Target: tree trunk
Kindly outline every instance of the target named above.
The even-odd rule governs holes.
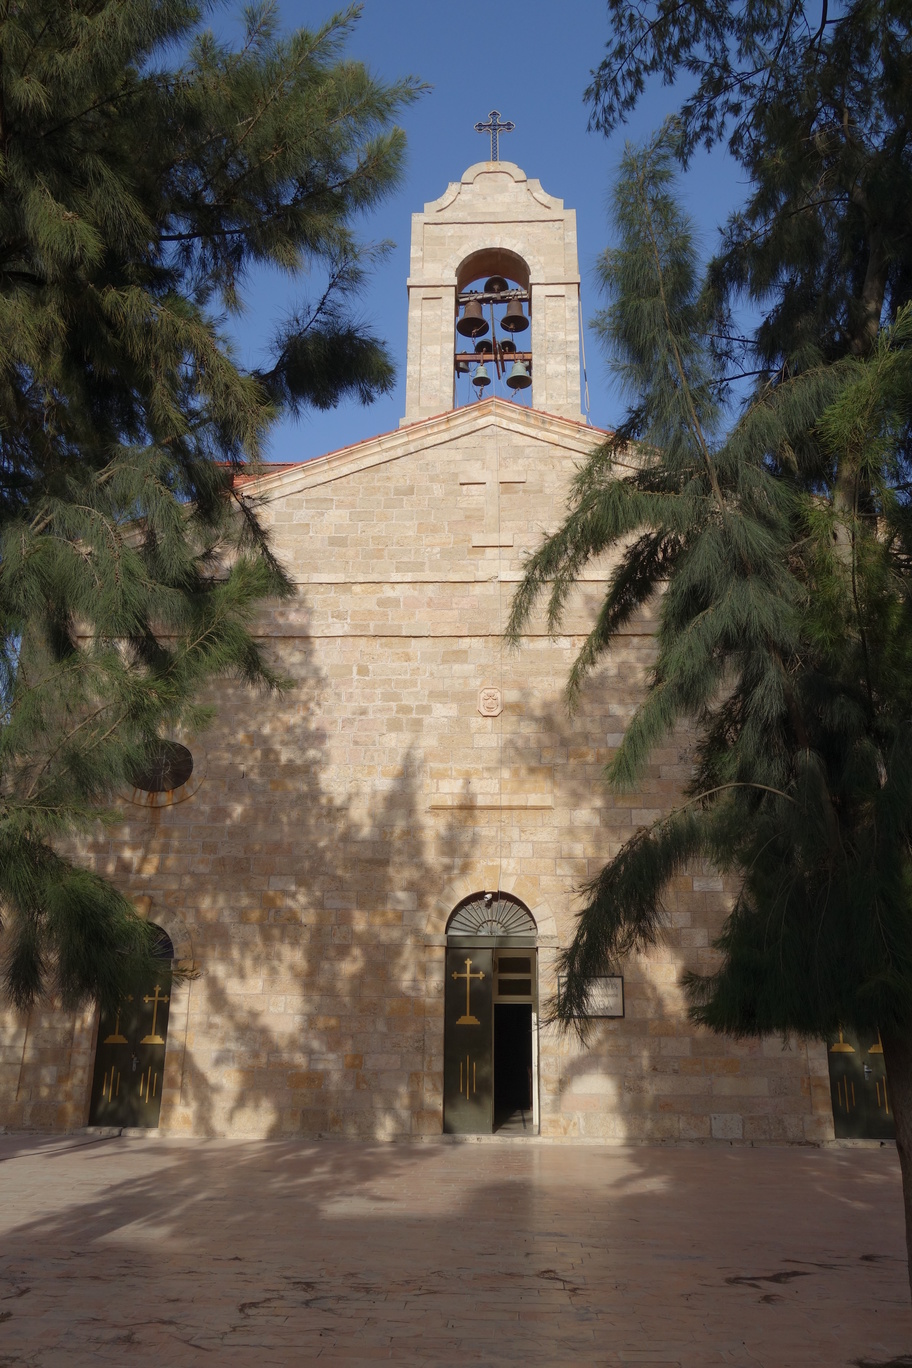
[[[895,1033],[884,1030],[881,1034],[887,1078],[892,1106],[902,1183],[910,1293],[912,1295],[912,1034]]]
[[[876,345],[887,286],[888,270],[883,231],[879,226],[869,225],[867,231],[869,250],[866,272],[860,295],[857,299],[858,313],[851,341],[851,353],[858,357],[868,356]],[[848,569],[852,568],[858,511],[859,494],[866,503],[867,490],[859,491],[857,467],[846,464],[844,459],[838,462],[833,497],[834,508],[839,516],[836,523],[836,555]],[[868,218],[868,199],[861,187],[857,187],[851,197]]]

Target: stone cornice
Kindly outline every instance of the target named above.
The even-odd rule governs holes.
[[[503,400],[492,398],[407,424],[397,429],[279,471],[244,482],[244,493],[273,499],[293,494],[338,480],[496,425],[502,430],[563,448],[585,456],[610,433],[582,422],[515,405]]]

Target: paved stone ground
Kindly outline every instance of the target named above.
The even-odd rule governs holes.
[[[85,1365],[253,1366],[519,1363],[609,1368],[828,1368],[912,1364],[912,1321],[903,1255],[898,1168],[893,1149],[604,1148],[531,1142],[380,1144],[0,1136],[0,1368],[81,1368]]]

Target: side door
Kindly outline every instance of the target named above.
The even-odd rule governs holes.
[[[100,1019],[88,1123],[94,1126],[156,1127],[159,1120],[170,994],[169,975],[163,975],[158,983],[141,985],[125,997],[116,1011],[102,1014]]]
[[[879,1039],[869,1035],[862,1037],[840,1030],[837,1040],[828,1040],[828,1059],[835,1132],[836,1138],[894,1139],[895,1132],[882,1047]]]
[[[131,1092],[135,1090],[133,1063],[134,1053],[130,1041],[136,1034],[136,994],[129,994],[114,1012],[102,1012],[100,1016],[88,1124],[95,1126],[117,1126],[132,1125]]]
[[[444,1132],[459,1134],[491,1134],[493,1126],[493,950],[474,946],[447,948],[444,1002]]]

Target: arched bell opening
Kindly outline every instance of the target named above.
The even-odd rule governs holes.
[[[444,1132],[485,1135],[497,1131],[512,1134],[536,1134],[539,1126],[538,1085],[538,1014],[537,927],[530,911],[521,901],[507,893],[482,891],[461,900],[448,919],[444,999]]]
[[[174,947],[166,931],[155,923],[149,923],[154,934],[152,955],[161,967],[149,979],[139,982],[114,1011],[100,1013],[89,1112],[89,1126],[153,1128],[159,1124],[171,991],[171,981]]]
[[[474,282],[483,280],[491,276],[504,276],[516,282],[518,287],[528,292],[530,288],[530,270],[524,259],[518,254],[506,248],[483,248],[468,255],[459,265],[456,272],[457,292],[463,292]]]
[[[531,404],[532,367],[530,275],[527,265],[517,254],[499,247],[472,253],[457,270],[455,374],[456,406],[494,395],[519,403]]]

